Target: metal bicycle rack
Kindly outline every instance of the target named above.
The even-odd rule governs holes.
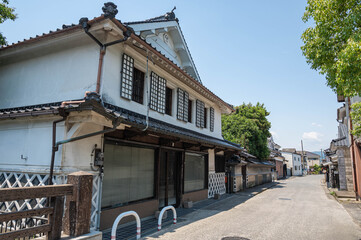
[[[167,206],[163,208],[160,213],[158,219],[158,231],[162,230],[161,229],[162,218],[165,211],[169,210],[170,208],[173,212],[173,224],[176,224],[177,220],[176,221],[177,216],[175,208],[172,206]]]
[[[141,224],[139,216],[135,211],[128,211],[119,215],[115,220],[112,227],[111,235],[111,239],[116,239],[116,233],[117,227],[121,219],[126,216],[134,216],[136,219],[137,228],[136,233],[137,231],[136,239],[140,239],[141,235]]]

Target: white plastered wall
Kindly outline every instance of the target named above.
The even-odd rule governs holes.
[[[165,71],[158,66],[149,61],[148,70],[149,75],[153,71],[167,80],[167,87],[173,88],[172,117],[166,114],[162,114],[152,110],[151,109],[148,116],[174,125],[195,131],[203,134],[222,139],[221,126],[221,110],[216,104],[201,96],[195,91],[185,84],[181,82]],[[146,72],[146,60],[144,57],[126,45],[125,50],[122,44],[108,48],[104,60],[103,77],[103,81],[101,94],[105,102],[122,107],[129,110],[145,115],[147,111],[146,102],[146,88],[149,87],[149,79],[145,82],[144,99],[144,103],[142,104],[120,97],[121,71],[121,61],[123,52],[134,58],[135,63],[135,67],[144,72]],[[178,87],[181,88],[189,93],[190,99],[194,101],[193,106],[193,111],[192,115],[193,119],[192,123],[180,121],[176,117],[176,113],[177,107],[176,103],[177,97],[176,92]],[[195,99],[199,99],[205,103],[205,107],[208,108],[208,119],[207,128],[198,128],[195,124]],[[214,126],[214,132],[211,132],[209,126],[209,107],[213,107],[215,111]]]
[[[30,58],[0,66],[0,109],[42,104],[67,100],[82,99],[87,91],[95,91],[99,53],[99,48],[95,43],[90,43],[85,45],[69,48],[64,47],[63,51],[49,52],[44,52],[43,55]]]
[[[0,170],[15,170],[42,173],[46,173],[49,171],[51,159],[52,141],[52,121],[61,118],[57,117],[51,119],[42,117],[38,117],[35,119],[26,118],[19,120],[4,120],[0,121],[0,151],[2,155],[0,159]],[[55,168],[59,169],[61,162],[62,154],[62,147],[60,147],[55,157]],[[57,135],[58,139],[64,139],[64,123],[59,123],[57,126]]]

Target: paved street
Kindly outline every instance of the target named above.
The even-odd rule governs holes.
[[[178,223],[146,238],[147,239],[215,239],[219,240],[226,237],[236,237],[228,239],[246,239],[338,239],[346,240],[351,239],[361,239],[361,229],[352,219],[342,206],[330,196],[327,195],[320,183],[322,176],[316,175],[317,176],[298,177],[291,179],[283,180],[276,186],[250,198],[248,193],[240,193],[222,201],[222,205],[217,203],[187,215]]]

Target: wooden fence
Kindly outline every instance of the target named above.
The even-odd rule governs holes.
[[[23,201],[26,199],[33,199],[46,197],[48,202],[46,207],[26,210],[0,213],[0,239],[17,239],[21,238],[28,239],[43,235],[47,235],[47,239],[60,239],[62,231],[71,236],[79,236],[89,232],[90,226],[91,203],[92,185],[92,175],[84,172],[80,172],[68,175],[68,184],[49,186],[21,187],[13,188],[0,189],[0,202],[13,201]],[[30,218],[35,223],[30,226],[23,222]],[[64,212],[64,199],[66,195],[65,213]]]

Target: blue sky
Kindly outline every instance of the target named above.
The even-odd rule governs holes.
[[[283,147],[300,148],[300,142],[303,138],[305,150],[312,151],[328,148],[331,140],[337,136],[336,110],[341,105],[336,101],[336,96],[325,84],[325,78],[309,67],[300,49],[302,43],[300,36],[307,26],[301,19],[306,5],[306,0],[291,1],[287,0],[229,1],[187,1],[158,0],[148,1],[116,1],[119,11],[117,18],[124,21],[142,20],[164,14],[176,6],[175,14],[179,19],[182,30],[203,83],[217,95],[234,106],[250,102],[254,104],[258,102],[264,103],[270,114],[269,119],[272,125],[271,131],[276,142]],[[6,36],[9,43],[15,42],[59,28],[64,24],[77,23],[81,17],[91,18],[100,16],[104,1],[67,0],[57,1],[34,0],[30,1],[18,0],[10,0],[10,6],[15,7],[19,18],[14,21],[7,21],[0,25],[0,31]]]

